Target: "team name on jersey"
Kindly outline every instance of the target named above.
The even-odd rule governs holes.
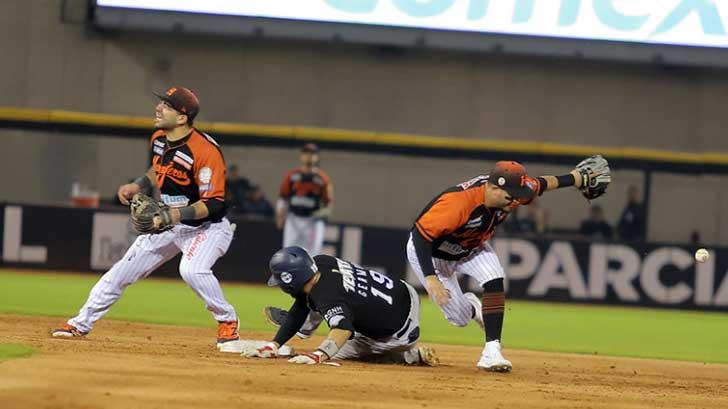
[[[347,292],[355,292],[364,298],[368,297],[369,289],[367,274],[366,270],[356,268],[351,264],[341,260],[337,259],[338,271],[342,276],[342,285]]]

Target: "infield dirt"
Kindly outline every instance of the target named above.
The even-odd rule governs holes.
[[[283,360],[252,360],[215,351],[215,329],[154,325],[107,320],[101,321],[90,336],[77,340],[50,339],[50,330],[63,324],[58,318],[0,315],[0,343],[17,343],[36,348],[40,351],[29,358],[0,361],[0,400],[2,408],[174,408],[287,408],[494,408],[728,408],[728,365],[536,352],[504,348],[504,353],[515,365],[511,374],[485,373],[474,368],[481,348],[433,344],[443,364],[436,368],[378,365],[346,361],[342,367],[292,365]],[[313,349],[319,340],[293,342],[297,349]],[[243,332],[243,338],[268,339],[272,334]]]

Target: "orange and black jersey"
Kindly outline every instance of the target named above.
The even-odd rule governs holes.
[[[225,195],[225,164],[219,145],[208,135],[193,129],[189,135],[179,141],[169,142],[163,130],[157,130],[150,139],[150,147],[152,151],[152,168],[156,172],[157,186],[161,192],[161,201],[172,207],[184,207],[201,200],[207,204],[211,214],[205,219],[183,222],[189,225],[199,225],[206,221],[219,222],[225,215],[224,199]]]
[[[498,225],[506,219],[509,213],[499,209],[491,209],[486,207],[484,203],[485,184],[488,180],[488,175],[482,175],[450,188],[440,194],[430,202],[416,219],[414,227],[427,242],[431,243],[432,257],[448,260],[458,260],[466,257],[484,242],[492,237]],[[539,195],[543,192],[540,182],[536,179],[534,188]]]
[[[325,172],[317,168],[310,173],[306,172],[299,168],[290,171],[285,175],[281,185],[279,196],[287,202],[289,211],[298,216],[307,217],[330,203],[329,190],[331,180]]]

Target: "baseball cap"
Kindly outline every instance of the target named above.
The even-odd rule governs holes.
[[[194,120],[199,111],[199,101],[196,95],[190,90],[184,87],[178,86],[174,86],[162,93],[154,93],[159,99],[168,103],[173,108],[179,112],[188,116],[190,121]]]
[[[318,146],[314,143],[307,143],[302,147],[301,152],[310,153],[317,153],[320,151],[319,150]]]
[[[515,199],[522,201],[527,201],[532,199],[536,193],[528,184],[528,176],[525,169],[520,163],[513,161],[498,161],[489,174],[489,182],[504,190]]]

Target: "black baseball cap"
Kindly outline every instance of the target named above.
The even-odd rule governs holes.
[[[314,143],[307,143],[302,147],[301,152],[308,153],[312,153],[316,154],[320,151],[319,150],[318,146]]]
[[[154,93],[160,100],[164,101],[177,111],[188,116],[189,120],[192,122],[199,112],[199,101],[196,95],[192,91],[187,88],[179,86],[173,86],[163,93]]]
[[[512,197],[520,201],[528,201],[534,198],[536,191],[528,185],[528,176],[525,169],[520,163],[513,161],[498,161],[490,172],[488,182],[506,191]]]

